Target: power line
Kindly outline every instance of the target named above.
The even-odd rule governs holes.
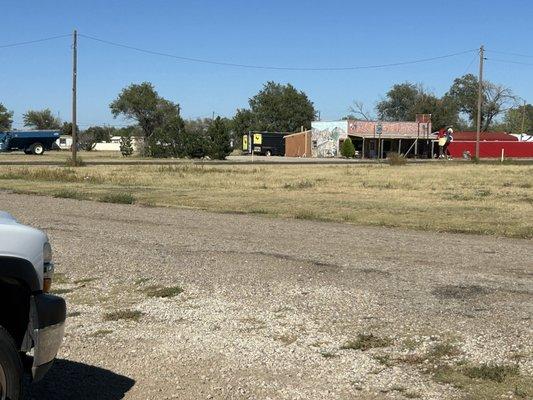
[[[470,69],[474,62],[477,58],[477,54],[474,54],[474,56],[463,73],[462,76],[464,76]]]
[[[515,61],[500,59],[490,58],[486,58],[486,60],[491,61],[499,62],[502,63],[513,64],[529,66],[533,66],[533,63],[529,63],[523,62]]]
[[[493,53],[499,54],[512,56],[529,58],[533,58],[533,55],[527,55],[518,53],[506,52],[491,50],[487,50],[488,52]]]
[[[39,39],[21,42],[8,44],[4,45],[0,45],[0,48],[7,48],[21,46],[49,41],[61,38],[69,37],[72,35],[70,34],[63,34],[65,35],[61,35],[55,36]]]
[[[254,65],[234,63],[195,58],[180,56],[162,52],[136,47],[98,38],[83,34],[79,34],[81,37],[112,46],[119,47],[153,55],[176,59],[184,61],[200,63],[223,66],[253,69],[274,70],[305,71],[339,71],[365,69],[373,69],[390,67],[407,65],[432,61],[443,59],[470,53],[478,49],[473,49],[435,57],[420,59],[410,61],[371,65],[339,67],[292,67],[270,66]]]

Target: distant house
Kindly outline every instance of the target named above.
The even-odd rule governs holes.
[[[59,139],[56,140],[56,143],[58,147],[62,150],[70,150],[72,143],[72,137],[69,135],[61,135]]]
[[[121,136],[113,136],[109,142],[100,142],[96,144],[93,150],[98,151],[120,151],[120,144]],[[140,146],[143,140],[141,137],[136,136],[132,136],[132,145],[134,152],[139,151]]]
[[[93,150],[98,151],[120,151],[120,142],[121,136],[113,136],[109,142],[100,142],[95,144]],[[69,135],[61,135],[59,139],[55,142],[61,150],[70,150],[72,145],[72,137]],[[141,137],[132,136],[132,145],[135,153],[139,150],[140,144],[143,142]]]

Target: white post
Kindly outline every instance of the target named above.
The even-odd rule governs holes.
[[[505,161],[504,160],[504,148],[502,148],[501,151],[501,162]]]

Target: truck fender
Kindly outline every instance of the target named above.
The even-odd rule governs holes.
[[[33,265],[30,261],[23,259],[14,257],[0,256],[0,278],[11,278],[25,283],[32,292],[36,292],[41,290],[39,279],[36,271]]]

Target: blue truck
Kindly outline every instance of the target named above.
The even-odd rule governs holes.
[[[12,131],[0,132],[0,152],[19,151],[24,151],[24,153],[29,154],[42,155],[45,151],[53,149],[55,143],[60,136],[60,132],[55,130],[35,130],[33,131]]]

